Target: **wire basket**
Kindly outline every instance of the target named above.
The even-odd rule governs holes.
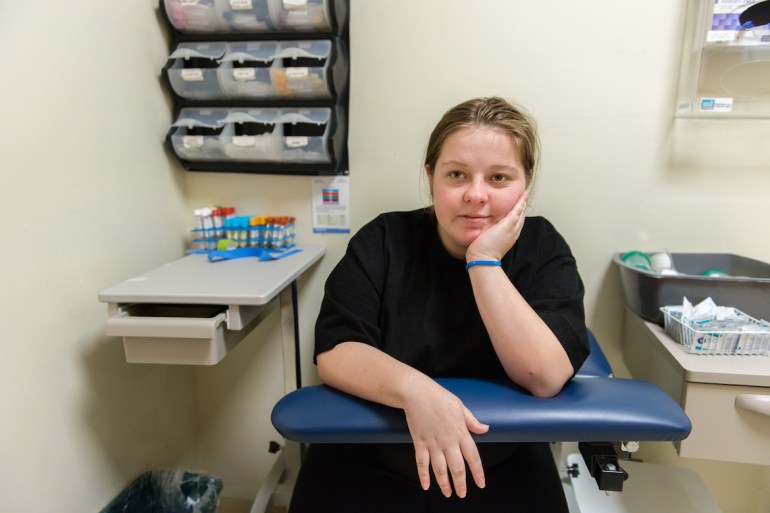
[[[735,317],[731,329],[698,329],[681,322],[682,306],[665,306],[660,308],[664,316],[664,329],[675,340],[684,346],[689,353],[709,355],[761,355],[768,356],[770,352],[770,325],[760,321],[736,309],[732,309]]]

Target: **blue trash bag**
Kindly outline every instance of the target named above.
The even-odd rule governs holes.
[[[222,480],[214,476],[182,470],[165,469],[145,472],[137,478],[99,513],[216,513],[218,506],[218,500],[222,487]]]

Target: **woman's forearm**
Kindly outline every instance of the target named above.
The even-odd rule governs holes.
[[[500,267],[484,267],[479,266],[468,269],[477,306],[496,352],[508,376],[515,382],[537,396],[549,397],[558,393],[573,373],[573,368],[564,348],[553,333],[515,288]]]
[[[325,352],[318,355],[317,360],[319,376],[323,382],[333,387],[356,396],[390,406],[404,409],[409,395],[427,386],[436,386],[434,381],[414,368],[399,361],[376,348],[360,342],[344,342]]]

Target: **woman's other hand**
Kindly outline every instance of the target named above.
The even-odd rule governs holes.
[[[480,489],[485,486],[484,472],[478,450],[471,434],[485,434],[490,427],[479,422],[457,397],[436,383],[431,381],[415,391],[406,402],[404,408],[409,429],[413,440],[418,474],[422,488],[426,490],[430,487],[430,470],[432,469],[438,485],[444,496],[451,497],[453,487],[458,497],[463,498],[467,493],[466,461],[474,482]]]

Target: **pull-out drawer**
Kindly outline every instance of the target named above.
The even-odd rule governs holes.
[[[275,301],[262,306],[241,306],[182,304],[137,304],[111,305],[105,334],[123,337],[126,360],[132,363],[186,364],[201,365],[212,365],[217,363],[241,341],[275,306]]]
[[[696,383],[687,383],[683,408],[692,421],[693,427],[691,435],[680,443],[679,452],[681,456],[703,458],[766,465],[770,462],[770,388]]]

